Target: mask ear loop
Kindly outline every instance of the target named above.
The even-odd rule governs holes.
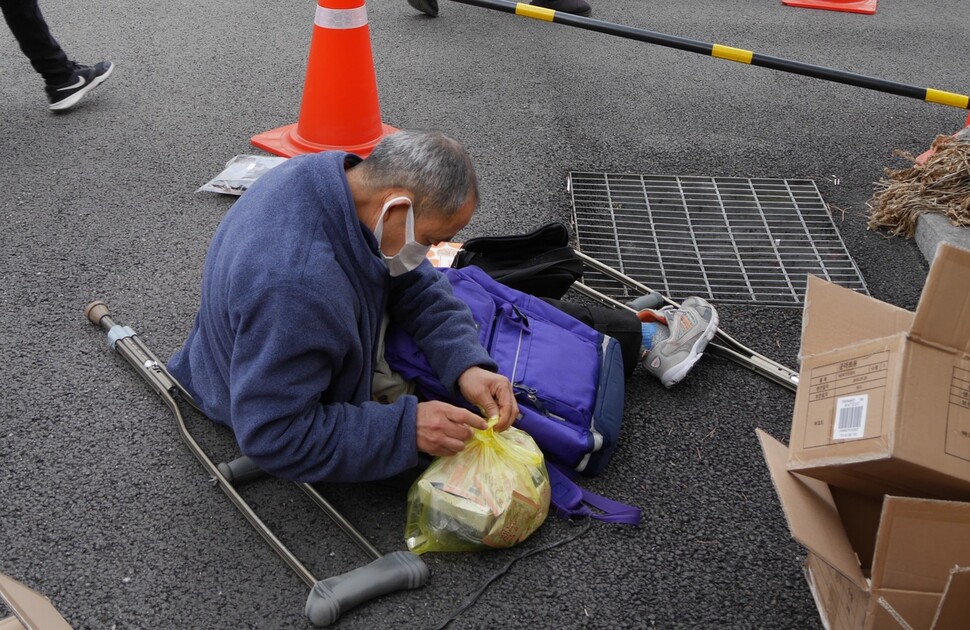
[[[409,207],[408,215],[406,219],[406,237],[410,240],[414,240],[414,229],[413,202],[408,198],[404,196],[399,196],[389,200],[385,203],[379,216],[373,232],[380,248],[382,241],[384,219],[389,208],[395,203],[401,201],[407,202]]]
[[[406,217],[405,234],[406,238],[405,243],[415,242],[415,236],[414,229],[415,221],[413,204],[408,198],[408,212]]]

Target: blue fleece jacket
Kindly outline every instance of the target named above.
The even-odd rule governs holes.
[[[444,383],[454,388],[460,374],[475,364],[493,370],[497,368],[479,343],[473,320],[466,306],[453,296],[448,281],[426,261],[413,271],[391,279],[372,232],[359,221],[344,170],[360,158],[337,151],[292,158],[260,178],[231,208],[214,235],[204,265],[200,307],[185,345],[169,360],[168,368],[197,401],[208,418],[232,428],[242,452],[271,475],[299,481],[363,481],[389,477],[417,464],[415,397],[403,396],[391,405],[371,401],[377,337],[384,310],[413,336]]]

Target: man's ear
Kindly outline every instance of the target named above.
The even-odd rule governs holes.
[[[411,198],[396,191],[391,191],[381,199],[381,208],[387,207],[387,210],[379,220],[386,226],[390,226],[405,225],[408,208],[413,207]],[[391,220],[390,224],[386,223]],[[396,230],[396,227],[391,228]]]
[[[382,206],[390,204],[389,208],[400,205],[413,206],[413,201],[414,195],[404,189],[390,189],[384,195],[382,201]]]

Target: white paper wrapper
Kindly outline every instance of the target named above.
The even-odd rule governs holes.
[[[245,192],[256,179],[287,159],[283,157],[258,156],[252,155],[237,155],[226,163],[224,170],[211,180],[199,188],[196,192],[212,192],[238,196]]]

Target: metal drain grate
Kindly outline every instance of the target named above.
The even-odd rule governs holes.
[[[849,255],[813,180],[721,178],[572,172],[568,178],[580,251],[679,301],[693,294],[720,303],[754,303],[770,306],[801,306],[808,273],[832,282],[868,294],[868,290],[856,265]],[[587,285],[616,297],[616,283],[593,271],[584,276]]]

